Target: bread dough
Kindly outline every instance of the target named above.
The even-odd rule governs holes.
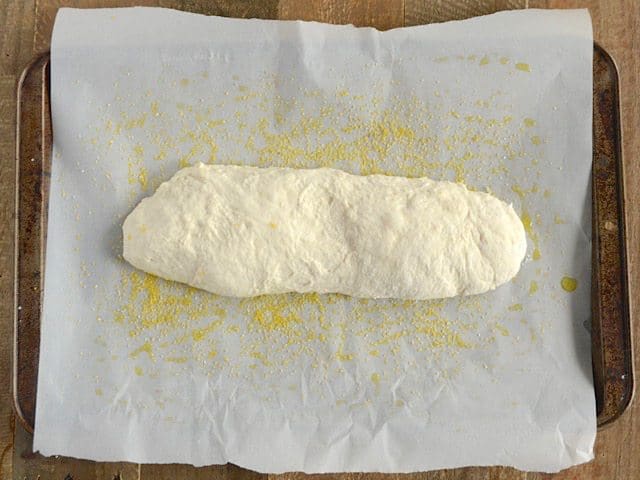
[[[431,299],[486,292],[510,280],[518,272],[526,250],[526,239],[523,225],[513,207],[486,193],[470,191],[462,184],[419,178],[410,178],[379,175],[358,176],[334,169],[299,169],[199,164],[179,171],[150,197],[142,200],[124,221],[124,258],[137,268],[164,278],[181,282],[221,295],[242,297],[289,292],[343,293],[355,297],[417,299]]]

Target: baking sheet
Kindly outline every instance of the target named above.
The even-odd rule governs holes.
[[[524,469],[553,471],[591,459],[596,421],[586,323],[589,319],[591,103],[591,29],[586,11],[532,11],[503,13],[473,20],[385,32],[309,23],[219,19],[157,9],[61,10],[55,27],[52,49],[52,104],[54,147],[35,446],[40,452],[106,460],[205,464],[229,461],[261,471],[411,471],[467,465],[511,465]],[[436,302],[366,301],[337,296],[288,295],[240,301],[206,294],[135,272],[120,259],[120,223],[136,202],[181,167],[194,161],[299,166],[333,166],[357,173],[387,173],[459,180],[513,202],[529,229],[529,258],[515,281],[488,295]]]

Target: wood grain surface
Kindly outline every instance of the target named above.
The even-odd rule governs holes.
[[[313,20],[371,26],[382,29],[464,18],[510,8],[565,8],[588,7],[592,15],[595,39],[617,60],[620,71],[622,99],[623,137],[632,315],[640,306],[640,164],[637,157],[640,149],[640,0],[309,0],[52,0],[0,0],[0,163],[0,300],[0,450],[0,479],[87,480],[97,479],[146,480],[218,479],[222,480],[261,479],[293,480],[328,478],[371,480],[494,479],[566,479],[631,480],[640,479],[640,444],[634,440],[640,435],[640,403],[636,401],[621,419],[598,433],[595,461],[552,475],[520,472],[509,468],[469,468],[403,475],[355,474],[306,476],[302,474],[262,475],[230,465],[200,468],[178,465],[159,466],[118,463],[100,463],[63,458],[45,458],[31,451],[32,436],[16,424],[12,410],[10,382],[12,337],[13,262],[15,153],[15,87],[22,69],[35,54],[48,48],[55,13],[60,6],[93,7],[136,5],[157,5],[202,13],[229,16]],[[640,341],[640,325],[633,325],[634,341]],[[636,355],[636,371],[640,372],[640,356]]]

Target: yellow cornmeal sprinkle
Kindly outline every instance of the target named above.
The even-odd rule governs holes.
[[[268,359],[267,355],[259,351],[251,351],[249,355],[253,358],[257,359],[258,360],[265,366],[271,366],[272,364]]]
[[[146,120],[147,116],[146,112],[136,117],[130,118],[125,115],[122,116],[123,122],[117,124],[116,128],[123,128],[127,130],[131,130],[144,127]]]
[[[145,342],[145,343],[132,352],[131,352],[130,356],[133,358],[137,357],[140,353],[147,353],[150,358],[153,359],[154,357],[153,351],[153,347],[150,342]]]
[[[541,257],[541,253],[539,247],[539,239],[538,235],[534,229],[532,221],[530,214],[526,211],[524,211],[521,216],[522,223],[526,232],[531,239],[534,245],[532,256],[533,260],[539,260]]]
[[[192,330],[189,334],[194,342],[200,342],[204,340],[208,335],[222,325],[222,321],[213,321],[208,326],[201,328]],[[224,310],[220,309],[221,310],[215,309],[213,313],[223,317],[225,316]]]
[[[276,332],[286,337],[289,344],[302,336],[302,326],[306,326],[316,321],[321,329],[327,329],[324,317],[325,309],[321,296],[315,293],[302,294],[265,295],[242,300],[240,304],[241,309],[250,320],[249,328],[264,332]]]
[[[386,300],[378,301],[360,300],[348,322],[352,333],[362,338],[366,338],[372,348],[368,349],[368,355],[378,356],[383,352],[392,350],[400,341],[412,343],[424,349],[441,349],[456,350],[462,348],[470,348],[471,344],[463,339],[462,333],[466,329],[463,325],[443,317],[442,310],[447,303],[441,300],[437,301]]]
[[[399,103],[396,107],[381,109],[375,108],[375,101],[365,105],[357,103],[350,106],[351,114],[336,112],[330,105],[319,109],[316,115],[301,114],[287,130],[284,117],[276,112],[274,129],[269,117],[261,118],[250,131],[245,146],[247,150],[257,156],[258,164],[264,166],[282,166],[302,168],[325,167],[347,168],[361,174],[400,174],[411,177],[428,175],[436,179],[451,178],[456,181],[465,181],[473,161],[480,159],[479,147],[486,145],[499,146],[504,140],[500,130],[511,122],[512,117],[486,118],[480,114],[463,116],[458,112],[451,112],[452,117],[462,123],[453,130],[448,126],[438,132],[430,132],[428,121],[433,115],[426,106],[414,99]],[[481,172],[481,165],[473,164],[473,170]],[[424,117],[423,122],[417,124],[411,120]],[[393,168],[381,166],[390,162]],[[283,101],[287,108],[294,108]],[[521,154],[514,152],[514,157]]]
[[[450,320],[441,316],[440,310],[444,306],[443,302],[420,302],[415,311],[411,322],[415,333],[426,336],[428,345],[433,348],[445,348],[466,349],[471,348],[471,344],[463,340],[460,332],[456,330],[455,324]]]
[[[206,163],[215,163],[217,156],[218,146],[214,137],[208,130],[200,129],[196,131],[184,130],[178,140],[182,143],[188,143],[192,145],[191,149],[187,155],[180,158],[180,162],[187,166],[192,159],[197,158]]]
[[[144,149],[142,145],[137,144],[132,147],[132,155],[128,159],[127,165],[128,169],[128,183],[131,185],[139,184],[141,191],[144,192],[148,186],[148,172],[143,163],[144,159]],[[135,194],[137,192],[131,192]]]
[[[354,360],[354,355],[349,353],[344,353],[340,351],[338,352],[337,352],[335,356],[337,360],[342,361],[350,361]]]
[[[122,305],[114,311],[114,320],[129,329],[129,336],[134,339],[143,335],[146,340],[134,348],[129,355],[134,358],[145,352],[153,360],[159,351],[174,348],[186,342],[203,343],[208,340],[212,333],[221,327],[226,316],[226,310],[219,305],[218,297],[174,282],[169,282],[154,276],[138,271],[131,271],[127,273],[123,272],[118,290]],[[170,358],[180,358],[174,355],[165,358],[168,362]]]
[[[150,110],[152,115],[157,117],[158,116],[160,115],[159,106],[159,102],[157,101],[152,101],[150,105]]]
[[[441,312],[447,302],[441,301],[422,302],[403,300],[359,300],[341,295],[298,294],[268,295],[240,300],[216,296],[134,271],[124,277],[123,290],[130,300],[120,310],[120,320],[135,332],[134,338],[143,334],[146,340],[131,351],[130,356],[134,358],[145,352],[153,361],[158,353],[166,362],[181,363],[191,356],[178,353],[182,347],[205,342],[201,358],[209,360],[219,357],[218,350],[210,347],[224,341],[230,334],[242,342],[241,350],[246,357],[257,360],[261,367],[277,368],[303,354],[314,356],[328,348],[337,362],[349,362],[359,358],[358,352],[345,346],[345,339],[355,337],[364,344],[363,353],[366,357],[393,356],[398,350],[398,341],[407,341],[423,351],[445,350],[453,354],[456,350],[471,348],[473,344],[464,338],[464,333],[468,328],[444,317]],[[228,310],[237,309],[242,315],[241,324],[223,328]]]
[[[316,104],[306,110],[296,99],[287,99],[268,93],[269,104],[261,90],[240,85],[237,114],[220,119],[218,105],[178,105],[174,107],[146,98],[141,115],[121,118],[104,125],[111,143],[131,129],[145,127],[152,145],[128,147],[129,177],[134,197],[157,185],[161,179],[150,177],[143,162],[158,162],[165,178],[176,166],[167,160],[176,158],[181,168],[199,161],[239,163],[245,156],[261,166],[281,166],[305,168],[334,167],[362,174],[377,173],[462,181],[491,174],[509,175],[508,161],[527,157],[518,133],[510,134],[506,129],[515,121],[509,114],[489,115],[492,98],[481,98],[446,112],[413,98],[354,94],[341,88],[325,99],[326,92],[308,90],[301,93]],[[129,356],[138,357],[143,353],[174,364],[194,358],[207,364],[250,362],[252,368],[277,369],[301,355],[309,355],[316,365],[329,360],[348,367],[351,360],[390,362],[404,344],[429,355],[440,351],[450,354],[483,344],[474,322],[466,325],[456,318],[447,318],[443,312],[449,302],[458,300],[425,302],[355,299],[341,295],[295,294],[265,296],[241,300],[220,297],[136,271],[125,270],[120,281],[120,301],[112,316],[117,326],[129,331],[131,346]],[[521,217],[534,246],[533,259],[540,259],[538,239],[530,213],[525,211]],[[224,139],[238,145],[238,157],[219,158],[218,146]],[[241,358],[228,357],[227,341],[239,343]],[[536,185],[527,190],[515,185],[513,192],[521,198],[538,191]],[[162,123],[175,118],[178,134],[169,134]],[[490,59],[481,55],[472,59],[484,67]],[[534,118],[524,118],[523,123],[529,130],[536,125]],[[498,162],[493,173],[486,169],[486,160]],[[249,107],[254,106],[261,110],[251,118]],[[267,223],[272,230],[279,227],[273,222]],[[344,341],[355,338],[353,345]],[[471,310],[482,310],[475,304]]]
[[[188,357],[183,356],[181,357],[169,357],[171,356],[163,358],[165,361],[175,363],[187,363],[188,361]]]
[[[517,194],[520,198],[524,200],[528,194],[532,194],[537,193],[539,192],[539,188],[537,184],[534,184],[531,188],[527,189],[522,188],[519,184],[514,184],[511,188],[512,191]]]
[[[142,145],[138,144],[133,147],[133,151],[136,157],[140,158],[143,157],[144,153],[144,149]]]
[[[140,186],[143,191],[147,190],[148,184],[148,175],[147,171],[145,167],[140,167],[140,170],[137,177],[138,182]]]
[[[215,118],[215,108],[181,104],[176,107],[185,127],[174,138],[161,128],[150,135],[157,149],[148,156],[160,161],[177,157],[179,166],[186,167],[198,161],[211,163],[219,161],[217,137],[236,138],[246,151],[243,156],[256,159],[258,165],[312,168],[320,166],[342,168],[361,174],[398,174],[411,177],[426,176],[436,179],[449,179],[460,182],[468,181],[469,174],[486,175],[483,158],[495,159],[495,154],[484,152],[486,147],[503,148],[510,160],[521,157],[527,153],[512,147],[518,140],[518,135],[504,136],[504,128],[514,119],[509,115],[491,117],[475,112],[451,111],[449,117],[454,123],[441,125],[437,131],[431,131],[430,125],[436,117],[432,107],[415,98],[394,97],[389,99],[373,96],[353,95],[345,89],[336,91],[337,98],[350,98],[347,108],[338,108],[319,91],[303,91],[306,97],[318,99],[319,104],[306,111],[298,100],[269,95],[274,105],[272,110],[265,105],[264,110],[270,114],[258,119],[251,127],[237,116],[234,130],[233,120]],[[129,182],[139,184],[143,191],[160,183],[155,179],[150,179],[142,164],[135,160],[130,166]],[[154,127],[159,104],[154,101],[151,110]],[[237,163],[239,158],[223,158],[224,163]],[[259,93],[255,99],[262,105],[265,94]],[[379,108],[383,102],[394,104],[388,108]],[[481,98],[476,103],[489,103]]]
[[[133,271],[127,276],[123,277],[123,288],[130,288],[130,298],[123,308],[130,318],[137,318],[140,327],[148,328],[158,325],[176,325],[178,316],[188,312],[188,307],[192,306],[194,289],[188,289],[179,296],[168,294],[162,291],[160,286],[163,281],[157,277],[137,271]]]
[[[494,326],[495,330],[496,330],[503,336],[509,336],[510,334],[509,330],[505,327],[502,325],[498,323],[497,322]]]
[[[138,184],[140,188],[143,192],[147,190],[148,184],[148,173],[146,167],[144,167],[140,159],[130,159],[128,162],[128,184],[133,185]]]

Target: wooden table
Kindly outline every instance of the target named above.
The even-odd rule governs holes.
[[[463,18],[509,8],[565,8],[588,7],[593,18],[595,39],[613,55],[620,69],[622,98],[623,144],[626,171],[627,215],[632,313],[640,306],[640,164],[637,160],[640,150],[640,4],[637,0],[283,0],[141,0],[0,0],[0,162],[0,334],[0,479],[146,479],[239,479],[304,478],[303,474],[261,475],[230,465],[202,468],[114,463],[99,463],[62,458],[44,458],[31,452],[32,437],[16,422],[12,410],[10,382],[12,319],[13,268],[15,117],[15,86],[21,71],[35,53],[48,49],[54,17],[58,8],[63,5],[82,7],[122,6],[130,4],[158,5],[201,13],[227,16],[317,20],[326,22],[373,26],[382,29]],[[594,461],[554,475],[524,473],[508,468],[470,468],[406,475],[355,474],[329,475],[325,478],[360,479],[538,479],[542,478],[624,480],[640,479],[640,444],[634,440],[640,433],[640,402],[635,402],[624,416],[611,426],[598,433]],[[634,327],[634,340],[640,340],[640,324]],[[640,354],[636,358],[636,371],[640,373]]]

